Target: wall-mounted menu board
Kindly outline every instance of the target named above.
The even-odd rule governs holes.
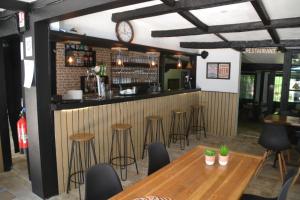
[[[230,79],[230,71],[231,63],[215,63],[209,62],[208,64],[207,62],[206,78],[209,79]]]
[[[65,66],[68,67],[92,67],[96,65],[96,52],[94,51],[89,47],[85,45],[79,44],[65,44]]]

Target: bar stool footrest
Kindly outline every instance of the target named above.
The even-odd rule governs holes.
[[[131,165],[135,163],[135,159],[133,157],[127,156],[117,156],[119,157],[115,157],[111,159],[110,164],[116,166],[121,167],[125,166],[125,165],[121,163],[122,164],[118,163],[114,163],[114,161],[120,159],[122,160],[127,159],[127,162],[129,159],[129,163],[128,161],[127,163],[126,167],[127,166]]]

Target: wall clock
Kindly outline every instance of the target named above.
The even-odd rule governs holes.
[[[134,37],[134,31],[132,26],[130,22],[126,21],[121,21],[116,24],[116,33],[118,40],[124,42],[128,42],[128,43],[132,42],[132,41]]]

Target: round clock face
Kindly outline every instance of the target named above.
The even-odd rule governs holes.
[[[116,33],[117,37],[120,41],[127,42],[131,42],[133,40],[134,34],[133,28],[131,24],[127,21],[123,21],[116,24]]]

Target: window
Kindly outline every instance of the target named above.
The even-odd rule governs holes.
[[[255,83],[255,79],[256,75],[241,75],[240,84],[240,99],[254,99],[254,93]]]
[[[273,101],[278,102],[280,102],[281,97],[282,81],[282,76],[277,76],[276,74],[275,79],[274,88],[274,92]]]

